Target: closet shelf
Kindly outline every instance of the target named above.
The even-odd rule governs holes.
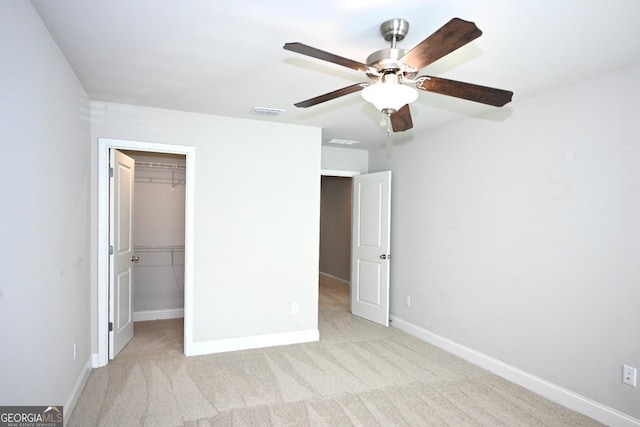
[[[176,245],[172,246],[134,246],[134,252],[184,252],[185,248],[183,245]]]
[[[186,181],[186,166],[184,165],[166,163],[146,162],[136,162],[135,182],[161,184],[171,184],[173,189],[178,185],[184,185]]]
[[[136,269],[154,267],[165,267],[184,266],[184,256],[185,249],[184,245],[151,246],[143,245],[134,245],[134,252],[138,257],[139,264],[136,264]]]

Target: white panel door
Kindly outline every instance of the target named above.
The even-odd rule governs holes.
[[[389,317],[389,274],[390,252],[390,205],[391,171],[375,173],[355,176],[353,180],[353,215],[352,238],[351,299],[351,310],[353,314],[388,327]]]
[[[110,181],[110,244],[114,250],[110,257],[109,294],[109,358],[113,359],[126,345],[133,337],[134,328],[133,323],[133,303],[132,299],[133,291],[133,264],[136,259],[133,252],[133,207],[135,163],[133,159],[117,150],[110,150],[110,164],[113,169],[113,175]]]

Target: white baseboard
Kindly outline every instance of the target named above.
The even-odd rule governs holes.
[[[327,277],[338,282],[343,285],[347,287],[350,287],[350,281],[346,280],[330,274],[320,271],[319,274],[323,276]]]
[[[152,310],[134,312],[133,315],[134,322],[139,321],[145,321],[166,319],[183,318],[184,316],[184,309],[179,309]]]
[[[91,366],[95,368],[99,368],[105,365],[100,365],[100,363],[98,357],[98,353],[93,353],[91,356]]]
[[[65,427],[76,405],[82,391],[87,381],[92,370],[93,364],[93,356],[90,356],[87,360],[70,393],[63,407],[64,411],[63,424]]]
[[[507,364],[499,360],[438,335],[395,316],[391,316],[392,326],[410,334],[472,363],[490,371],[497,375],[577,412],[581,413],[609,426],[632,427],[640,427],[640,420],[578,394],[520,369]]]
[[[319,329],[313,330],[309,330],[281,333],[270,334],[247,337],[226,339],[203,342],[193,342],[190,349],[190,353],[186,356],[193,356],[216,353],[268,347],[319,341]]]
[[[99,363],[98,353],[94,353],[91,355],[91,359],[92,367],[95,368],[101,367]]]

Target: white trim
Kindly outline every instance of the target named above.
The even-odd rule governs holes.
[[[64,404],[64,412],[63,425],[66,426],[69,419],[75,407],[83,389],[87,381],[92,370],[93,363],[93,358],[91,355],[87,360],[87,361],[76,381],[73,386],[71,392],[67,398],[66,402]]]
[[[152,310],[138,311],[133,313],[134,322],[143,321],[159,320],[180,318],[184,318],[184,309],[165,309],[161,310]]]
[[[319,274],[321,275],[329,278],[340,283],[342,285],[347,286],[345,287],[350,287],[351,283],[349,280],[346,280],[330,274],[320,271]]]
[[[192,355],[201,355],[251,349],[296,344],[319,341],[319,329],[309,330],[290,332],[269,334],[256,336],[224,339],[202,342],[194,342],[192,348]]]
[[[576,393],[487,355],[436,334],[397,317],[391,316],[392,326],[399,329],[494,373],[510,381],[577,412],[581,413],[607,425],[615,426],[636,427],[640,426],[640,420]]]
[[[350,177],[351,177],[363,174],[361,173],[363,172],[357,171],[337,170],[321,169],[321,175],[324,176],[329,176]]]
[[[169,144],[98,138],[98,226],[97,247],[98,259],[97,272],[98,276],[97,307],[97,328],[92,333],[94,340],[98,342],[96,367],[105,366],[108,362],[108,294],[109,290],[108,277],[109,257],[108,253],[109,237],[108,205],[109,185],[108,171],[109,155],[109,149],[118,149],[179,154],[186,156],[185,220],[185,272],[184,305],[185,320],[184,325],[184,351],[186,356],[190,356],[193,339],[193,270],[194,248],[194,223],[195,165],[195,147]]]

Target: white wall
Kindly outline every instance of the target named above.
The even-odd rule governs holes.
[[[369,151],[367,150],[346,148],[327,146],[322,146],[322,158],[321,162],[323,170],[352,171],[356,171],[362,173],[368,173],[369,157]]]
[[[0,171],[1,219],[2,229],[0,295],[0,405],[65,405],[65,411],[70,411],[74,403],[72,397],[81,387],[90,367],[89,294],[89,203],[90,185],[89,108],[88,97],[35,11],[30,2],[2,1],[0,5],[0,130],[4,161]],[[77,344],[77,360],[73,360],[73,344]]]
[[[195,211],[192,219],[194,226],[194,247],[193,338],[202,353],[227,339],[262,337],[279,334],[289,338],[317,335],[318,306],[317,275],[318,271],[321,129],[259,121],[247,120],[92,101],[92,141],[101,137],[182,145],[195,147]],[[291,314],[291,305],[298,302],[298,314]],[[96,151],[92,156],[96,165]]]
[[[631,388],[620,381],[623,362],[640,368],[640,309],[640,125],[638,103],[640,96],[640,64],[512,105],[512,115],[501,122],[502,112],[483,118],[467,119],[427,134],[423,139],[371,153],[371,170],[394,170],[392,230],[391,314],[419,328],[506,363],[618,411],[640,419],[640,388]],[[411,308],[403,306],[404,295],[411,295]]]

